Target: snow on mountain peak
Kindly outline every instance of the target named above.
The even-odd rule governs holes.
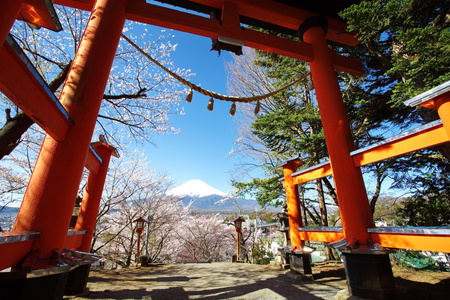
[[[169,191],[168,190],[168,195],[181,196],[188,196],[203,197],[207,196],[212,195],[226,196],[226,194],[221,191],[214,188],[209,185],[198,179],[194,179],[196,180],[191,180]]]

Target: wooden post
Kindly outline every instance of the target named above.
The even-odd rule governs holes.
[[[94,149],[101,158],[103,162],[97,174],[90,173],[88,179],[81,204],[80,210],[74,230],[75,231],[85,229],[87,231],[84,236],[79,250],[85,252],[89,252],[93,234],[95,228],[98,211],[106,178],[111,155],[117,156],[116,149],[113,147],[103,142],[98,142],[93,145]]]
[[[139,230],[138,233],[138,238],[137,249],[136,260],[136,264],[140,263],[139,262],[140,254],[140,244],[142,231]]]
[[[361,170],[354,165],[350,152],[355,149],[352,135],[341,93],[338,80],[336,75],[325,35],[326,24],[316,24],[302,28],[304,41],[310,43],[312,47],[314,59],[309,63],[324,131],[328,151],[333,173],[333,177],[337,194],[344,234],[350,244],[357,242],[361,245],[367,245],[367,240],[370,236],[367,231],[367,227],[375,227],[369,205]]]
[[[236,257],[238,263],[240,260],[240,233],[241,232],[237,231],[237,259]]]
[[[450,92],[448,92],[438,97],[438,99],[434,100],[435,106],[438,113],[441,119],[446,132],[449,139],[450,141]]]
[[[289,224],[289,234],[291,242],[291,250],[295,251],[302,250],[304,243],[301,238],[299,231],[296,229],[303,226],[301,211],[300,206],[300,200],[298,192],[298,187],[294,184],[292,174],[295,172],[297,167],[302,164],[300,161],[294,161],[283,165],[284,179],[284,185],[286,192],[286,197],[288,210]]]
[[[50,135],[46,135],[14,226],[13,231],[31,230],[41,232],[41,239],[34,243],[33,248],[41,251],[41,259],[50,258],[52,251],[63,247],[88,152],[90,142],[97,118],[108,77],[113,61],[125,20],[125,13],[127,0],[97,0],[94,6],[59,100],[76,124],[69,129],[64,142],[56,142]]]
[[[323,18],[313,17],[300,26],[299,31],[306,42],[311,44],[313,51],[314,59],[310,63],[311,74],[316,91],[317,100],[320,112],[336,190],[344,235],[347,240],[348,250],[343,251],[343,256],[348,284],[351,295],[363,298],[392,299],[395,293],[393,277],[388,253],[371,251],[368,246],[369,235],[367,228],[374,227],[374,223],[369,205],[361,170],[354,165],[350,152],[355,149],[352,135],[336,74],[334,68],[325,36],[327,25]]]

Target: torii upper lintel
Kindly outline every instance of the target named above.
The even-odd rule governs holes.
[[[328,22],[328,28],[327,39],[332,41],[351,46],[355,46],[360,43],[353,33],[346,32],[347,24],[337,19],[337,13],[352,3],[337,3],[340,1],[333,1],[332,5],[326,1],[316,1],[311,5],[311,1],[271,0],[190,0],[156,0],[160,2],[171,4],[187,8],[194,9],[193,4],[202,4],[207,12],[207,7],[210,7],[221,10],[225,3],[232,3],[238,7],[241,23],[249,25],[254,25],[259,24],[262,28],[275,30],[275,27],[269,28],[273,25],[292,31],[284,30],[285,33],[289,33],[293,36],[296,36],[296,32],[299,27],[305,20],[310,18],[319,14],[326,17]],[[255,20],[266,22],[265,26],[260,23],[255,22]]]
[[[216,20],[189,13],[147,3],[141,0],[130,0],[127,5],[126,18],[130,20],[177,30],[215,39],[225,37],[243,41],[244,45],[250,47],[283,55],[309,62],[314,59],[310,44],[305,42],[298,42],[242,27],[241,24],[252,23],[252,20],[258,20],[267,24],[293,32],[294,36],[299,26],[307,19],[317,14],[269,0],[261,1],[250,1],[234,0],[230,1],[216,0],[172,1],[159,1],[189,8],[194,7],[199,10],[194,4],[202,5],[202,12],[222,10],[222,20]],[[356,45],[358,41],[353,34],[345,32],[346,24],[338,20],[327,17],[328,25],[327,39],[336,42],[349,45]],[[338,55],[335,51],[329,49],[336,70],[342,71],[361,76],[364,72],[361,62],[348,57]],[[91,9],[94,0],[55,0],[54,3],[81,9]]]

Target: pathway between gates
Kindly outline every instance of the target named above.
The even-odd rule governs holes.
[[[88,286],[90,293],[84,298],[78,297],[74,299],[203,299],[334,299],[336,293],[346,288],[345,274],[342,268],[335,271],[335,266],[329,271],[318,273],[315,280],[300,282],[287,276],[287,270],[281,270],[268,266],[223,262],[221,263],[194,263],[161,265],[157,267],[134,269],[91,271]]]
[[[334,262],[315,263],[313,269],[314,281],[301,281],[293,279],[287,275],[288,271],[268,266],[222,262],[220,263],[196,263],[162,265],[155,267],[112,270],[91,271],[88,286],[90,293],[84,297],[65,297],[65,299],[136,299],[157,300],[166,299],[170,300],[187,299],[254,299],[262,300],[285,299],[315,299],[340,300],[348,298],[344,268],[342,263]],[[435,300],[447,299],[450,292],[450,272],[442,272],[418,271],[393,266],[394,279],[399,299],[422,299]]]

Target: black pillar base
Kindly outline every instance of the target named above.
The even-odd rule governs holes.
[[[86,288],[87,283],[90,270],[90,265],[82,265],[70,271],[68,277],[66,286],[64,295],[78,295],[84,293]]]
[[[344,263],[349,291],[351,295],[366,299],[382,300],[387,299],[395,299],[396,293],[391,265],[388,254],[366,254],[347,252],[349,253],[343,252]]]
[[[300,274],[305,275],[312,275],[311,258],[311,254],[309,253],[299,253],[291,252],[290,254],[289,252],[289,257],[290,269]]]
[[[69,271],[63,271],[61,272],[55,268],[55,274],[49,275],[35,275],[22,272],[10,272],[0,273],[0,300],[7,299],[40,299],[44,300],[51,299],[62,299],[64,295],[77,295],[82,294],[86,291],[86,286],[90,269],[90,265],[82,265]],[[39,270],[34,272],[38,274]]]
[[[10,273],[2,274],[0,281],[0,299],[40,299],[44,300],[51,299],[63,299],[66,284],[68,277],[68,272],[40,277],[29,278],[25,278],[26,274],[18,274]]]

